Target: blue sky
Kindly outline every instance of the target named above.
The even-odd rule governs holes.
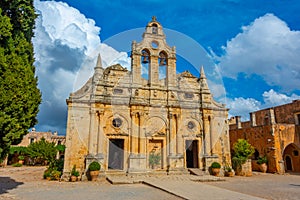
[[[187,1],[120,1],[92,0],[76,1],[72,0],[58,1],[46,1],[34,0],[38,16],[34,40],[37,74],[39,78],[39,86],[43,95],[43,100],[38,117],[39,123],[35,128],[39,131],[57,131],[61,134],[65,134],[67,108],[65,100],[73,90],[77,89],[86,81],[93,71],[96,57],[100,51],[105,66],[117,62],[129,68],[128,52],[132,38],[140,42],[141,37],[140,33],[154,15],[165,29],[167,40],[171,46],[175,45],[178,54],[177,68],[179,72],[189,70],[196,75],[200,65],[203,65],[209,79],[209,85],[216,100],[226,103],[231,116],[240,115],[246,120],[250,112],[260,109],[290,102],[294,99],[300,99],[300,9],[300,0],[209,0]],[[192,48],[184,48],[184,43],[192,44]],[[195,59],[188,57],[193,54]]]

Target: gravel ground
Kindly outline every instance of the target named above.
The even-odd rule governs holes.
[[[92,200],[99,199],[116,200],[120,199],[124,200],[128,199],[132,200],[149,199],[153,199],[176,200],[180,198],[170,194],[143,184],[117,185],[112,185],[107,182],[63,182],[42,180],[43,171],[47,168],[43,167],[22,167],[18,168],[10,167],[5,168],[0,168],[0,200],[41,200],[39,199],[56,200],[60,199],[67,200],[78,200],[76,199]]]
[[[300,200],[300,174],[291,174],[281,175],[273,174],[265,173],[267,174],[260,173],[256,173],[251,177],[242,177],[238,176],[232,177],[226,177],[226,181],[220,182],[210,182],[205,184],[207,184],[242,193],[273,200]]]

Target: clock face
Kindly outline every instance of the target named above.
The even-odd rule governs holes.
[[[159,45],[157,41],[152,41],[151,45],[152,45],[153,48],[158,48]]]

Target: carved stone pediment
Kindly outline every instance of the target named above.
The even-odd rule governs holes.
[[[145,134],[147,135],[145,136],[150,137],[162,137],[166,136],[166,134],[162,132],[153,132],[155,133],[151,132],[149,132]]]
[[[191,74],[188,70],[185,71],[180,74],[180,77],[191,78],[197,78]]]
[[[104,74],[109,73],[109,71],[113,70],[118,71],[122,71],[127,72],[128,70],[120,65],[121,64],[116,64],[111,66],[110,66],[105,69]]]

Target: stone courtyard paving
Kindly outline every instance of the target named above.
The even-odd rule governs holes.
[[[265,174],[257,172],[253,172],[253,176],[249,177],[242,177],[238,176],[232,177],[225,177],[225,181],[221,182],[209,182],[205,184],[207,184],[242,193],[273,200],[300,200],[300,174],[298,173],[281,175],[275,174],[271,174],[267,173]]]
[[[7,167],[5,168],[0,168],[0,200],[39,200],[43,199],[48,200],[75,200],[79,199],[90,200],[96,200],[101,199],[106,200],[130,200],[151,199],[176,200],[180,198],[152,187],[146,185],[140,184],[112,185],[107,182],[77,182],[73,183],[69,182],[47,181],[42,179],[43,171],[47,168],[43,167],[21,167],[19,168]]]
[[[142,184],[113,185],[107,182],[78,182],[72,183],[68,182],[48,181],[42,179],[42,174],[46,167],[24,167],[18,168],[9,167],[5,168],[0,168],[0,200],[38,200],[43,199],[52,200],[63,199],[70,200],[83,199],[87,200],[92,199],[129,199],[133,200],[142,199],[171,199],[181,199],[181,198],[155,188]],[[217,182],[212,182],[198,183],[200,187],[209,186],[213,188],[217,187],[245,194],[251,195],[250,199],[257,197],[268,199],[300,199],[300,175],[279,175],[255,173],[252,177],[240,177],[236,176],[232,178],[225,178],[225,181]],[[159,178],[163,181],[176,181],[181,180],[181,176],[165,176]],[[186,177],[181,183],[188,184]],[[221,196],[217,199],[227,199]],[[209,193],[215,190],[210,188]],[[188,187],[182,186],[183,190]]]

